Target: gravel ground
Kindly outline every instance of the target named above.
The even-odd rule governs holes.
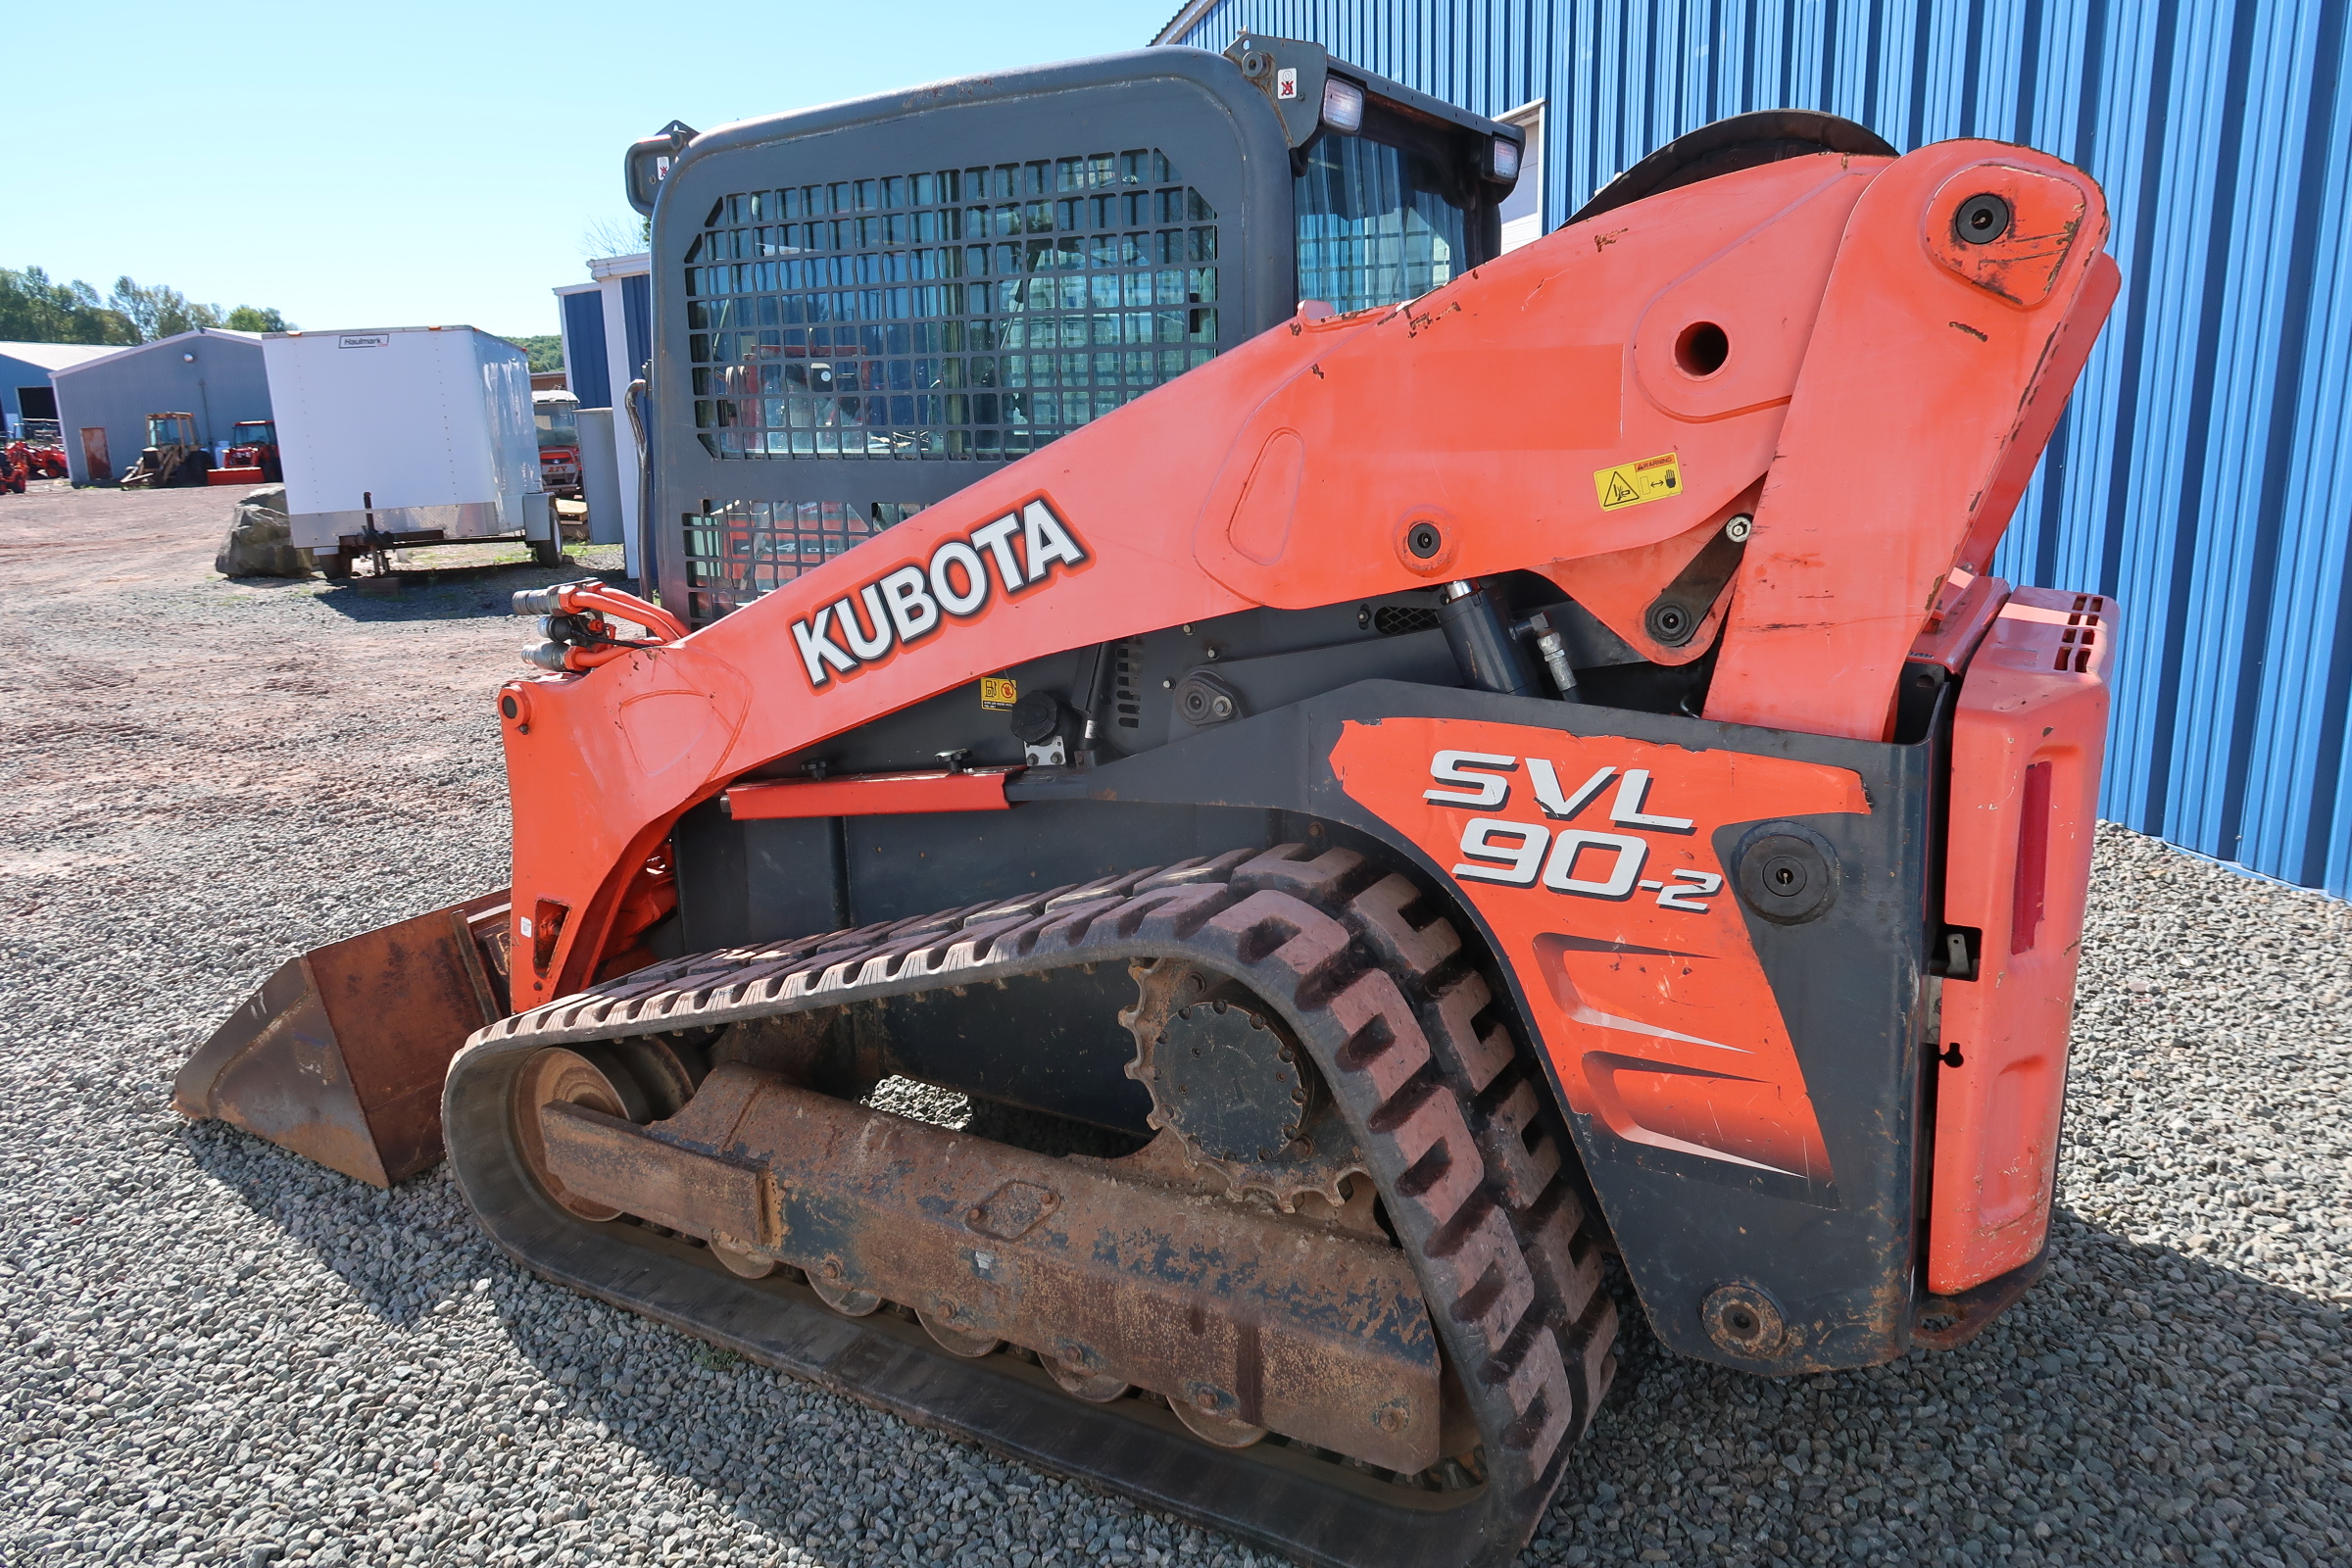
[[[480,1242],[443,1172],[380,1195],[218,1126],[184,1127],[168,1111],[168,1081],[190,1048],[286,954],[496,885],[506,821],[488,696],[521,630],[496,611],[531,570],[377,600],[314,584],[224,583],[207,571],[223,497],[51,493],[0,500],[0,569],[16,630],[0,649],[0,901],[11,1031],[0,1051],[0,1562],[479,1563],[1250,1563],[1245,1548],[860,1408],[525,1277]],[[1637,1327],[1616,1394],[1529,1555],[1537,1563],[2352,1563],[2345,1309],[2352,1296],[2352,1142],[2345,1129],[2352,911],[2308,894],[2254,884],[2118,829],[2104,831],[2086,959],[2055,1262],[2041,1287],[1972,1346],[1869,1371],[1769,1383],[1663,1358]]]

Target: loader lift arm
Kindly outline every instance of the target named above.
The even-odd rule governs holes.
[[[913,703],[1039,656],[1260,606],[1300,609],[1529,568],[1548,575],[1648,661],[1678,666],[1702,655],[1728,612],[1707,715],[1820,734],[1887,739],[1901,668],[1954,567],[1982,572],[2117,288],[2099,191],[2080,171],[2021,147],[1956,140],[1893,160],[1820,155],[1723,177],[1575,224],[1405,306],[1340,318],[1301,317],[987,478],[688,639],[610,663],[593,677],[517,680],[501,696],[515,820],[517,1006],[573,990],[595,976],[627,887],[684,811],[741,776]],[[1765,488],[1736,578],[1693,637],[1662,643],[1641,617],[1760,480]],[[864,592],[912,567],[922,584],[966,552],[989,564],[974,610],[879,627],[865,621]],[[1043,501],[1084,554],[1032,567],[1004,520]],[[1611,505],[1605,475],[1660,455],[1677,460],[1674,492]],[[1989,192],[2009,208],[2002,233],[1981,244],[1954,227],[1961,203]],[[849,654],[845,615],[888,642],[870,662]]]

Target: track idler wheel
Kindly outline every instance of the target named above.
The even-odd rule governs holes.
[[[612,1043],[611,1048],[645,1099],[649,1116],[656,1121],[676,1115],[692,1097],[707,1073],[701,1052],[677,1047],[662,1039],[635,1039]]]
[[[699,1053],[680,1049],[661,1039],[642,1038],[612,1043],[548,1048],[531,1056],[516,1079],[513,1100],[516,1143],[535,1179],[555,1201],[580,1218],[600,1222],[617,1218],[624,1211],[570,1192],[548,1163],[540,1107],[564,1102],[641,1125],[675,1115],[691,1098],[706,1072]],[[731,1271],[747,1278],[762,1278],[777,1266],[775,1260],[716,1245],[712,1250]]]
[[[551,1199],[580,1219],[601,1222],[618,1218],[623,1210],[572,1194],[549,1167],[540,1118],[540,1106],[564,1102],[639,1124],[651,1120],[646,1098],[614,1051],[591,1044],[573,1048],[553,1047],[537,1052],[523,1067],[514,1087],[514,1107],[515,1137],[525,1163]]]

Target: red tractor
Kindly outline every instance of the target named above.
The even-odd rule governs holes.
[[[284,479],[273,419],[237,421],[222,466],[210,471],[207,482],[214,485],[279,483]]]
[[[63,452],[54,446],[20,438],[0,449],[0,492],[24,493],[30,480],[67,477],[69,471]]]
[[[280,482],[283,476],[273,420],[241,420],[233,427],[230,447],[226,455],[226,467],[259,467],[264,482]]]

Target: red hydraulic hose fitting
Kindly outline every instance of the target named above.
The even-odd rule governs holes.
[[[517,591],[513,597],[513,612],[517,615],[541,615],[598,611],[645,626],[657,642],[678,641],[687,635],[687,628],[660,606],[596,580],[592,579],[540,589]]]
[[[686,636],[686,628],[659,606],[592,579],[541,589],[518,591],[512,598],[513,613],[539,616],[543,642],[523,648],[525,661],[552,673],[580,673],[639,650],[655,648]],[[618,639],[608,616],[642,624],[654,635],[646,639]]]
[[[524,647],[523,656],[526,662],[555,673],[579,673],[612,662],[639,649],[660,645],[628,643],[606,646],[568,645],[552,640]]]

